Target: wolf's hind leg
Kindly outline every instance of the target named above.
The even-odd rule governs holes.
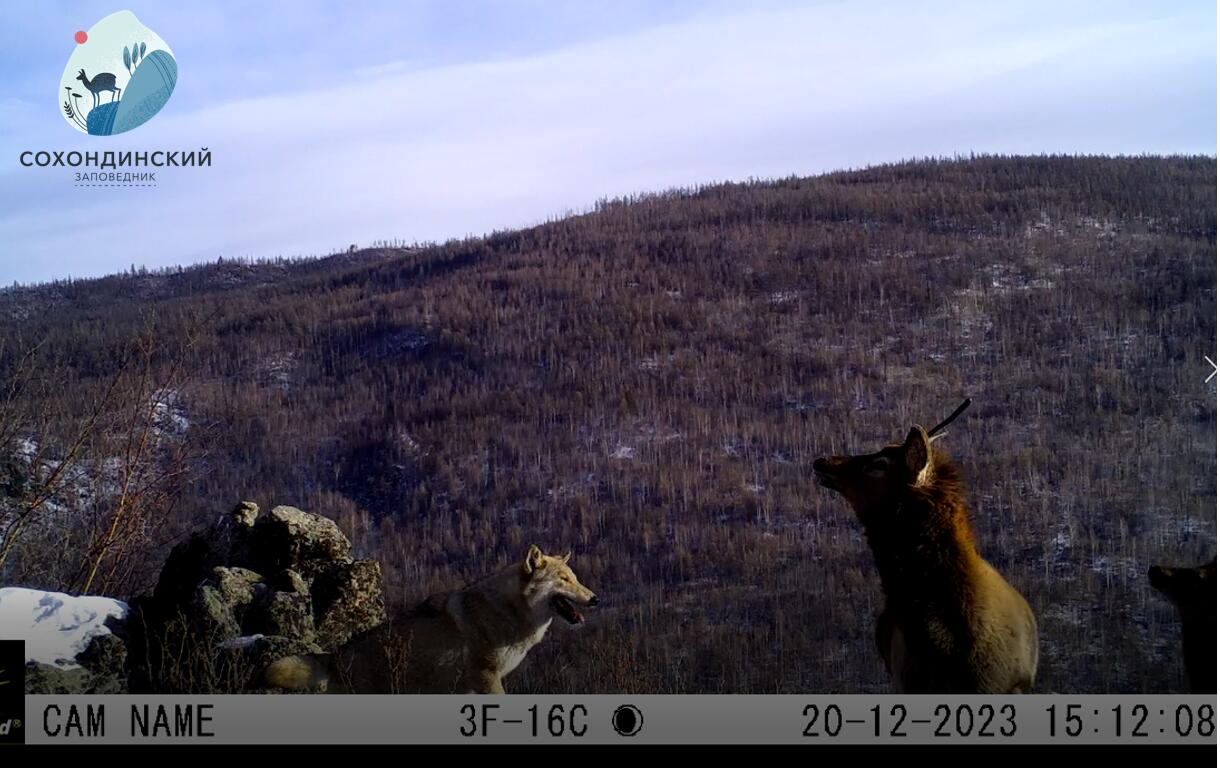
[[[485,671],[480,673],[475,685],[475,693],[482,694],[503,694],[505,693],[500,676],[493,672]]]

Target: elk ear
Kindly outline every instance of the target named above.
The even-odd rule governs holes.
[[[924,473],[928,466],[931,454],[931,448],[929,438],[923,428],[917,425],[911,428],[903,446],[908,471],[916,484],[922,482]]]
[[[528,551],[523,565],[525,574],[529,574],[543,567],[545,561],[543,553],[537,545],[531,545]]]

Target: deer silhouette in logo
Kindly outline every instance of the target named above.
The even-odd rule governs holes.
[[[93,97],[93,107],[98,107],[101,91],[108,91],[112,94],[111,99],[112,103],[119,100],[121,93],[121,89],[117,88],[115,75],[108,73],[100,73],[89,79],[82,67],[76,79],[82,82],[83,86],[91,92]]]

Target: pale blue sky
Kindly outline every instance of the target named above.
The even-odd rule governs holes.
[[[154,267],[238,256],[317,255],[379,239],[439,240],[529,224],[588,207],[601,197],[723,180],[784,176],[921,156],[971,152],[1208,153],[1216,152],[1216,14],[1214,2],[814,2],[467,0],[396,2],[152,2],[0,2],[0,58],[6,83],[0,99],[0,285],[111,273],[135,263]],[[59,78],[73,47],[72,34],[125,7],[170,44],[179,63],[179,86],[163,112],[141,128],[117,137],[87,137],[74,132],[57,112]],[[21,168],[21,151],[193,150],[210,147],[212,168],[159,170],[157,188],[108,189],[74,188],[71,169]]]

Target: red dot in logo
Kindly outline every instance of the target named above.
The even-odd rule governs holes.
[[[84,44],[88,40],[88,36],[86,32],[82,30],[75,33],[75,40],[77,44]]]

